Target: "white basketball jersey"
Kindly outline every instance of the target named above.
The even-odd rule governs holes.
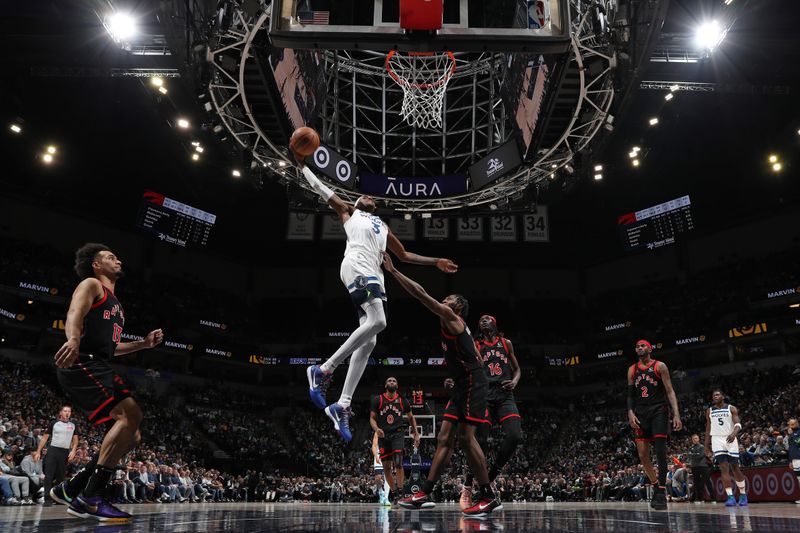
[[[382,261],[381,252],[386,250],[388,227],[378,216],[356,209],[344,224],[347,240],[344,256],[346,261],[350,262],[361,275],[379,275],[382,279],[382,271],[380,266]]]
[[[731,405],[730,404],[720,408],[710,407],[710,436],[724,436],[726,437],[732,433],[733,429],[733,425],[731,411]]]

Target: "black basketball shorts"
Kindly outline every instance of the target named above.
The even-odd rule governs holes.
[[[94,425],[100,425],[113,420],[109,412],[123,400],[131,396],[130,389],[120,376],[116,374],[108,362],[101,359],[89,359],[83,356],[68,369],[57,369],[57,378],[64,391],[76,407],[82,411]]]

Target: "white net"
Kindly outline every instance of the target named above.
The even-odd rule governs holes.
[[[456,69],[456,61],[453,52],[433,53],[424,52],[408,53],[392,51],[386,57],[386,70],[404,92],[401,114],[408,124],[427,129],[441,128],[443,100],[448,83]]]

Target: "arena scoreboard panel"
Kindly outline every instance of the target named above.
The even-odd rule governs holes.
[[[161,241],[183,247],[190,245],[206,246],[211,230],[216,221],[216,215],[204,211],[167,197],[162,194],[145,190],[138,216],[137,226],[146,231],[156,234]]]
[[[626,251],[634,251],[644,249],[650,250],[674,243],[676,235],[694,229],[693,221],[690,208],[691,204],[689,195],[618,217],[618,223],[621,237]]]

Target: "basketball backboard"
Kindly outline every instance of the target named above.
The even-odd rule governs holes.
[[[273,0],[270,38],[275,46],[290,48],[314,48],[348,50],[463,51],[523,51],[537,53],[563,53],[569,47],[568,16],[568,0]],[[439,9],[442,14],[441,30],[408,30],[408,21],[425,21],[438,14]],[[403,3],[405,28],[401,27],[401,2]]]

